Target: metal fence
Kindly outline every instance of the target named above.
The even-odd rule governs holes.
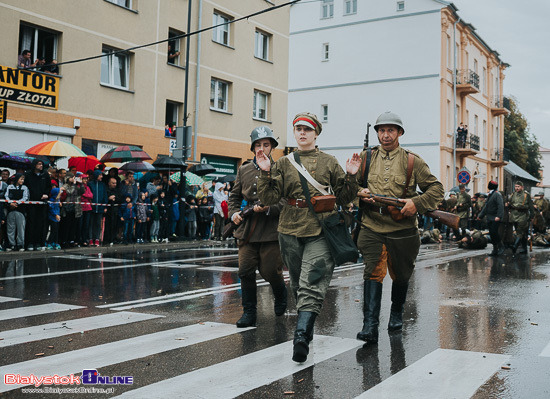
[[[479,75],[473,71],[468,69],[469,70],[457,70],[456,79],[456,83],[459,84],[469,84],[479,89]]]

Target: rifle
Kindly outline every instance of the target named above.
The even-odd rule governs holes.
[[[257,205],[262,206],[260,202],[261,201],[256,201],[250,206],[246,208],[242,211],[240,213],[241,218],[245,219],[254,214],[254,206]],[[235,224],[231,222],[225,226],[224,229],[222,236],[223,239],[227,239],[240,224],[239,225]]]
[[[364,146],[363,150],[366,150],[369,146],[369,130],[371,126],[371,124],[369,123],[367,123],[367,129],[365,138],[364,142]]]
[[[405,217],[400,211],[404,204],[396,198],[384,196],[385,195],[369,194],[359,193],[358,196],[362,198],[371,198],[380,203],[387,205],[387,208],[393,220],[399,221]],[[423,214],[438,220],[442,223],[458,231],[460,219],[456,214],[438,210],[434,210],[432,211],[427,211]]]

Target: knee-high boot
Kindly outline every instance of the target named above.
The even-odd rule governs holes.
[[[257,292],[256,279],[254,275],[241,278],[242,303],[243,309],[243,314],[240,319],[236,322],[236,326],[240,328],[247,327],[255,326],[256,322],[256,316],[257,312],[256,308],[257,304]]]
[[[382,290],[383,284],[372,280],[366,280],[364,283],[364,297],[363,310],[364,318],[362,331],[357,334],[357,339],[365,341],[374,344],[378,342],[378,333],[379,317],[381,304]]]
[[[272,288],[274,296],[274,310],[276,316],[280,316],[284,314],[286,310],[287,306],[287,289],[285,284],[283,280],[280,284],[272,285]]]
[[[519,245],[521,240],[520,237],[516,236],[515,240],[511,247],[513,254],[515,254]]]
[[[408,287],[408,283],[402,284],[392,283],[392,291],[391,296],[392,302],[389,322],[388,325],[388,330],[392,331],[401,330],[403,323],[402,319],[403,307],[406,299]]]
[[[305,362],[309,353],[309,344],[313,337],[313,333],[314,325],[317,314],[313,312],[305,311],[298,311],[298,318],[296,328],[294,335],[292,360],[299,363]]]
[[[521,250],[519,253],[522,254],[524,254],[528,252],[527,249],[527,245],[528,241],[526,236],[522,237],[521,241],[520,241],[522,249]]]

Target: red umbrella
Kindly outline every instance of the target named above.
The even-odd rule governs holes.
[[[102,162],[93,155],[87,155],[89,156],[77,157],[71,157],[68,162],[69,168],[75,166],[77,171],[85,173],[89,170],[93,170],[96,166]]]

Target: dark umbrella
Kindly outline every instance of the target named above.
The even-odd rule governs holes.
[[[118,169],[126,171],[145,172],[154,171],[155,167],[152,165],[146,162],[130,162],[123,165]]]
[[[99,160],[103,163],[108,162],[131,162],[136,161],[151,160],[152,158],[144,151],[140,147],[128,145],[124,145],[111,149]]]
[[[156,177],[160,177],[159,173],[155,172],[146,172],[139,180],[139,182],[141,186],[144,186],[151,181]]]
[[[217,171],[216,168],[209,164],[197,164],[192,166],[188,169],[188,170],[196,175],[200,176],[204,176],[211,173],[215,173]]]
[[[0,167],[4,167],[16,170],[20,169],[29,170],[32,166],[32,162],[35,158],[34,157],[13,155],[7,154],[0,157]],[[46,167],[49,165],[49,161],[39,158],[37,158],[44,162],[44,166]]]
[[[227,183],[234,182],[236,179],[236,175],[234,174],[231,174],[227,175],[217,179],[217,181],[223,183]]]
[[[186,168],[187,164],[181,159],[172,157],[161,157],[156,160],[153,164],[155,167],[160,168],[173,169],[177,169]]]

